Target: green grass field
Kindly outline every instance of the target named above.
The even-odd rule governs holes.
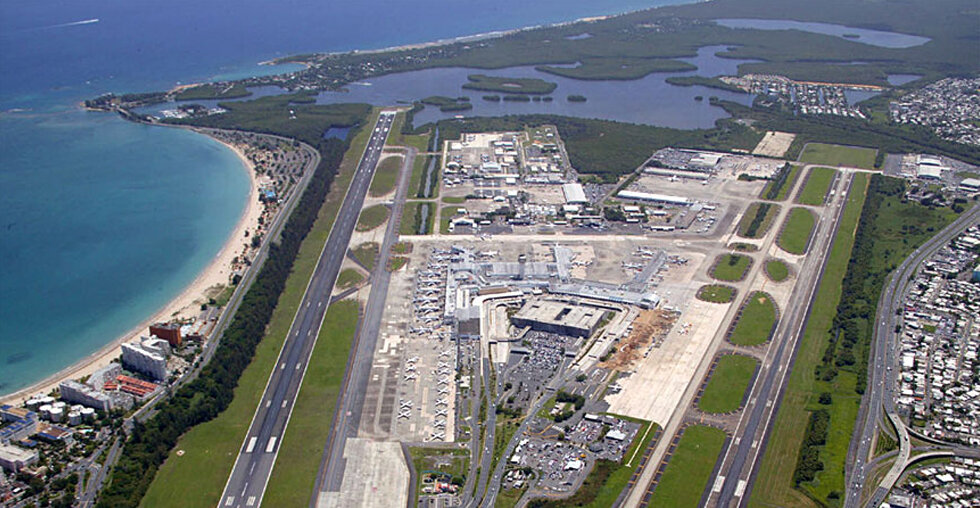
[[[823,164],[831,166],[844,166],[868,169],[874,169],[874,165],[877,154],[877,150],[873,148],[854,147],[811,142],[806,145],[799,157],[799,161],[804,163]]]
[[[708,413],[727,413],[737,410],[740,406],[746,390],[758,364],[757,360],[749,356],[725,354],[721,356],[698,403],[700,409]]]
[[[760,238],[764,236],[769,229],[780,208],[779,205],[757,202],[750,205],[741,219],[738,226],[738,234],[743,237],[748,238]]]
[[[383,196],[394,191],[404,158],[400,156],[387,156],[377,166],[373,179],[369,188],[369,195],[376,197]]]
[[[751,257],[735,254],[726,254],[718,257],[714,266],[711,270],[711,276],[716,279],[731,282],[738,281],[744,278],[751,264]]]
[[[348,268],[341,271],[338,276],[336,284],[338,288],[342,288],[344,289],[352,287],[364,280],[364,276],[358,271],[352,268]]]
[[[278,355],[330,230],[345,196],[358,162],[365,148],[371,129],[365,127],[357,134],[345,156],[339,172],[312,229],[303,242],[284,291],[272,316],[266,337],[257,347],[254,358],[241,377],[233,399],[228,408],[213,420],[196,426],[180,438],[174,450],[183,450],[183,456],[171,455],[160,468],[142,501],[142,506],[152,507],[211,508],[218,505],[221,494]],[[364,125],[373,125],[378,117],[376,110]]]
[[[697,298],[712,303],[728,303],[732,301],[736,292],[735,288],[729,286],[717,284],[703,285],[698,291]]]
[[[462,196],[445,196],[440,200],[445,204],[454,204],[458,205],[466,203],[466,198]]]
[[[812,499],[794,487],[792,479],[810,410],[818,407],[818,395],[824,391],[840,391],[842,396],[834,395],[834,404],[828,407],[832,422],[848,418],[856,422],[859,399],[853,388],[856,381],[854,374],[843,372],[835,379],[834,386],[816,382],[813,367],[819,364],[829,339],[828,332],[834,319],[842,288],[841,283],[846,271],[854,241],[854,234],[866,195],[868,175],[856,173],[845,209],[809,319],[772,432],[750,500],[752,507],[795,506],[806,507],[817,506]],[[826,487],[830,491],[834,483],[843,484],[843,471],[830,464],[831,469],[818,473],[818,479],[825,475],[840,476],[839,480],[827,482]],[[843,443],[844,455],[851,435],[842,436],[832,431],[828,438],[827,448]],[[822,450],[820,459],[827,464],[827,457]]]
[[[311,499],[318,470],[331,425],[334,410],[343,380],[347,359],[356,330],[360,305],[354,300],[344,300],[330,305],[326,313],[286,430],[283,436],[279,452],[262,503],[268,506],[302,506]]]
[[[769,336],[776,322],[776,306],[770,297],[764,293],[756,291],[748,296],[734,329],[728,340],[733,344],[749,346],[762,344],[769,340]]]
[[[814,214],[809,209],[797,207],[792,209],[786,219],[783,227],[777,239],[777,245],[784,250],[790,253],[801,255],[805,253],[807,249],[810,237],[813,231],[816,221]]]
[[[725,432],[717,428],[700,425],[694,425],[686,428],[676,449],[668,464],[660,481],[653,493],[649,506],[653,508],[686,508],[698,506],[703,493],[726,440]]]
[[[765,273],[773,282],[781,282],[787,279],[789,275],[789,268],[785,263],[779,260],[768,260],[765,265]]]
[[[388,219],[389,211],[387,207],[381,204],[368,207],[362,210],[359,216],[355,229],[360,232],[369,231],[381,226]]]
[[[350,249],[355,259],[365,268],[370,271],[374,268],[379,252],[379,244],[375,242],[366,242]]]
[[[403,213],[401,221],[399,225],[399,235],[431,234],[433,227],[433,221],[432,217],[434,209],[438,206],[435,202],[417,201],[407,201],[403,209]],[[420,227],[423,222],[425,225],[425,231],[419,231]]]
[[[806,182],[802,189],[800,190],[796,200],[799,204],[818,206],[823,205],[825,201],[830,187],[837,172],[833,168],[815,167],[810,169]]]

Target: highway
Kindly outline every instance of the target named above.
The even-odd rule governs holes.
[[[869,362],[870,368],[868,384],[869,389],[862,402],[862,409],[852,439],[848,462],[852,464],[846,486],[845,507],[861,507],[861,497],[868,475],[873,469],[868,463],[872,443],[882,419],[882,410],[894,423],[899,432],[900,458],[872,494],[867,506],[879,506],[895,483],[907,464],[911,450],[908,434],[894,407],[897,366],[896,350],[901,343],[895,328],[901,324],[901,311],[908,288],[919,266],[939,249],[966,229],[980,221],[980,206],[974,206],[912,253],[892,274],[880,297],[877,312],[877,323],[872,341],[872,357]]]
[[[292,410],[292,405],[298,392],[338,274],[367,191],[394,117],[394,112],[382,112],[353,177],[342,206],[324,246],[288,333],[284,344],[255,413],[219,502],[221,507],[250,507],[260,505]]]
[[[401,171],[398,179],[392,208],[374,269],[368,278],[370,290],[347,363],[344,382],[331,429],[324,451],[310,505],[315,506],[320,492],[337,492],[341,489],[346,465],[343,456],[347,438],[356,437],[377,341],[380,330],[391,274],[387,268],[391,248],[398,237],[399,226],[416,153],[415,148],[407,148]]]
[[[808,320],[812,302],[816,295],[847,200],[847,196],[853,179],[851,173],[841,173],[835,185],[836,191],[827,206],[834,214],[819,222],[797,285],[789,303],[782,312],[773,341],[750,393],[749,400],[738,422],[735,434],[724,454],[711,486],[708,503],[717,506],[741,506],[747,504],[753,478],[771,431],[771,423],[777,411],[789,377],[789,373]]]

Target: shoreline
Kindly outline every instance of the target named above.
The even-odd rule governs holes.
[[[238,255],[240,244],[247,230],[250,234],[256,230],[263,208],[259,200],[258,182],[254,166],[237,147],[199,131],[193,131],[223,145],[237,156],[249,178],[249,190],[246,204],[235,226],[220,249],[206,266],[174,297],[140,323],[92,353],[55,373],[31,385],[0,397],[0,404],[21,404],[35,394],[40,393],[47,394],[63,381],[89,375],[121,355],[121,345],[148,334],[148,329],[151,324],[161,321],[167,321],[175,317],[196,317],[200,312],[199,307],[202,299],[207,299],[206,292],[216,284],[229,284],[231,260]]]

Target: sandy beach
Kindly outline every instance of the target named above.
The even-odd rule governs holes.
[[[236,153],[249,177],[250,187],[247,204],[234,229],[220,250],[207,266],[182,292],[147,319],[94,353],[57,373],[31,386],[0,398],[0,403],[19,404],[38,393],[47,394],[65,380],[78,378],[88,375],[119,357],[121,353],[121,345],[148,333],[149,326],[155,322],[197,317],[200,312],[200,305],[207,300],[206,292],[213,286],[228,284],[231,273],[232,260],[241,253],[243,245],[246,241],[245,232],[253,233],[256,229],[264,207],[259,202],[258,185],[254,167],[239,148],[222,141],[216,140]]]

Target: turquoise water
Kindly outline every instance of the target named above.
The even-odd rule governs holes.
[[[593,2],[555,0],[490,2],[425,0],[406,2],[383,0],[337,3],[302,0],[274,3],[257,0],[227,2],[107,3],[95,0],[39,0],[28,2],[0,2],[0,187],[0,380],[0,395],[28,386],[93,352],[141,322],[174,297],[204,268],[222,246],[244,206],[248,181],[236,157],[220,145],[189,132],[130,124],[113,115],[83,112],[76,104],[101,93],[159,90],[183,83],[284,71],[256,63],[289,53],[375,48],[632,10],[679,2],[674,0],[608,0]]]
[[[122,122],[109,115],[77,112],[38,119],[8,119],[0,123],[0,146],[3,150],[5,170],[0,173],[0,188],[5,189],[0,260],[6,274],[0,280],[0,381],[3,392],[15,391],[80,359],[150,316],[191,282],[218,252],[243,211],[250,183],[238,157],[217,142],[184,130],[146,127]]]

